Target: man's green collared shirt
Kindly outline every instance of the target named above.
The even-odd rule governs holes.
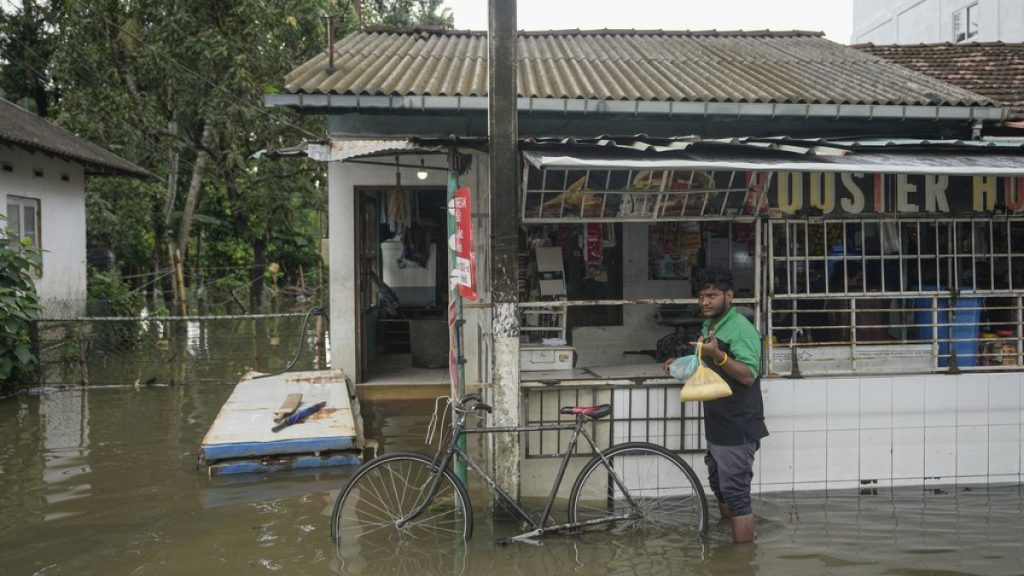
[[[749,367],[755,379],[758,377],[761,364],[761,341],[760,336],[755,327],[741,314],[732,305],[713,327],[716,338],[729,344],[729,354],[734,358]],[[706,319],[703,324],[702,335],[707,337],[709,329],[714,321],[713,319]]]

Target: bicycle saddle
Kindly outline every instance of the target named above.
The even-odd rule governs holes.
[[[594,420],[602,418],[608,415],[612,412],[612,406],[608,403],[595,406],[565,406],[560,409],[561,414],[570,415],[582,415]]]

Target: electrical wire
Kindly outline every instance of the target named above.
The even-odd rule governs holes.
[[[251,379],[265,378],[282,374],[290,371],[297,362],[305,345],[306,335],[306,329],[310,316],[318,315],[328,319],[327,309],[321,304],[310,309],[305,316],[299,334],[299,347],[294,357],[285,368],[279,371],[271,373],[255,375]]]

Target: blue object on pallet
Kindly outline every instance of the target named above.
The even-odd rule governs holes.
[[[362,460],[359,455],[353,453],[324,456],[303,455],[278,459],[242,459],[228,460],[212,463],[209,467],[210,475],[218,475],[275,472],[332,466],[355,465],[360,464]]]

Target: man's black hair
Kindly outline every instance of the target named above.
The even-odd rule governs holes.
[[[725,292],[725,291],[734,290],[734,283],[732,271],[727,268],[720,266],[710,266],[698,270],[695,276],[694,289],[698,292],[709,287],[713,287]]]

